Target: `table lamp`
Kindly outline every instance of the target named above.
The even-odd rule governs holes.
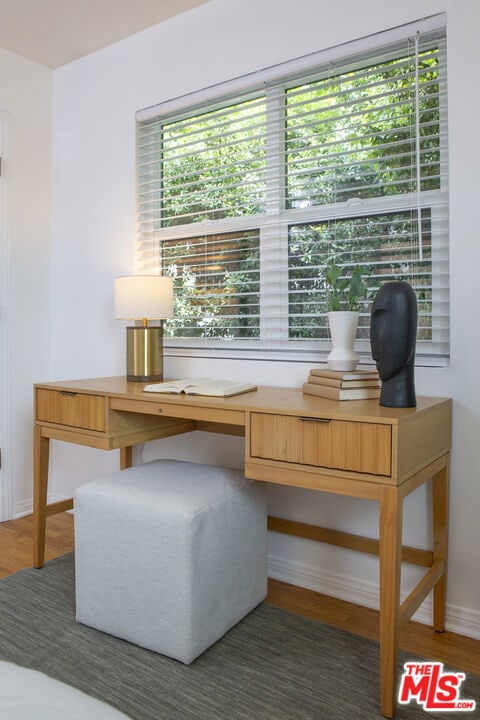
[[[147,321],[154,319],[160,320],[173,317],[173,278],[157,275],[138,275],[115,278],[115,314],[117,319],[136,320],[142,320],[142,325],[128,326],[126,330],[126,364],[128,381],[150,382],[163,380],[163,325],[149,326]]]

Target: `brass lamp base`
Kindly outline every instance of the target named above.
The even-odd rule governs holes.
[[[158,381],[163,380],[163,326],[128,326],[126,330],[127,381],[149,382]]]

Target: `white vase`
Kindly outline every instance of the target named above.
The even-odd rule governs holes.
[[[354,345],[358,323],[359,313],[351,311],[333,311],[328,313],[329,324],[332,343],[332,349],[328,357],[327,361],[329,369],[340,371],[351,371],[356,368],[359,359],[357,354],[354,350]]]

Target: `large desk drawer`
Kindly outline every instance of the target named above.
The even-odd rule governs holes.
[[[250,450],[251,457],[335,469],[387,476],[391,476],[391,426],[387,424],[310,418],[262,413],[251,413]]]
[[[36,393],[36,422],[46,422],[95,431],[106,432],[106,397],[62,390],[52,390],[37,388]]]

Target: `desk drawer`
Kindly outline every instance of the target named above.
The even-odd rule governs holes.
[[[36,395],[36,420],[78,428],[106,432],[106,402],[104,396],[58,390],[50,390],[37,388]]]
[[[387,476],[391,475],[391,425],[362,422],[307,418],[293,416],[257,413],[252,413],[251,418],[250,449],[252,458],[268,459],[320,467]]]

